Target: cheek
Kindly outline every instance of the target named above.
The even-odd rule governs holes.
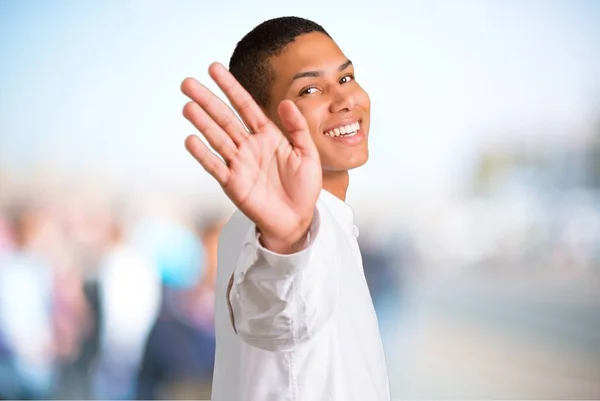
[[[370,110],[371,103],[370,98],[368,94],[365,90],[360,87],[359,88],[359,89],[356,95],[355,95],[358,101],[359,105],[361,105],[364,109],[369,110]]]
[[[319,104],[316,102],[298,102],[297,105],[300,111],[303,115],[307,121],[311,134],[315,138],[322,134],[322,122],[325,121],[327,109],[326,105]]]

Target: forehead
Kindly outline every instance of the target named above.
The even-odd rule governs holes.
[[[319,32],[314,32],[302,35],[296,38],[295,41],[287,45],[279,55],[274,57],[271,61],[276,81],[282,80],[291,82],[292,77],[299,72],[315,70],[336,71],[340,64],[344,63],[347,59],[343,52],[333,40],[326,35]]]

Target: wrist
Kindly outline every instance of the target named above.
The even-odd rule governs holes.
[[[312,215],[307,224],[303,224],[292,234],[284,238],[279,237],[262,232],[257,226],[257,230],[260,235],[259,240],[262,246],[272,252],[285,255],[299,252],[303,250],[308,246],[309,234],[312,221]]]

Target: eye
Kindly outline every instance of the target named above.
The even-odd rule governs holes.
[[[316,87],[312,86],[302,89],[299,94],[299,95],[303,96],[304,95],[311,95],[318,92],[318,88]]]
[[[353,74],[347,74],[342,77],[339,82],[342,84],[348,83],[354,80],[355,78]]]

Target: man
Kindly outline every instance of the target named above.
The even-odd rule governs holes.
[[[287,17],[269,20],[256,27],[239,42],[231,58],[229,71],[216,62],[209,67],[209,74],[224,92],[245,123],[240,122],[232,111],[203,85],[188,77],[182,84],[182,91],[192,100],[184,106],[183,114],[204,136],[223,161],[193,134],[186,139],[186,148],[219,183],[238,209],[227,224],[220,238],[215,310],[217,345],[212,394],[212,401],[329,400],[389,400],[389,385],[378,323],[363,272],[352,209],[344,202],[349,182],[348,170],[363,165],[368,158],[370,99],[355,79],[353,65],[321,26],[304,18]]]
[[[37,205],[26,203],[15,208],[12,212],[11,225],[14,241],[14,249],[0,257],[0,332],[5,349],[0,355],[0,397],[28,399],[46,399],[52,394],[56,368],[55,359],[52,351],[53,337],[52,322],[53,274],[52,268],[44,254],[40,251],[38,242],[40,234],[48,216]],[[3,380],[4,376],[8,377],[9,381]]]

